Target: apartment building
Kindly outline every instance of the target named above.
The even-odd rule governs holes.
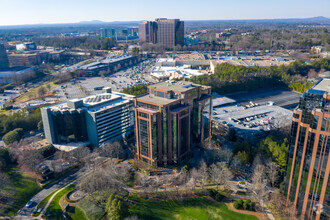
[[[134,125],[133,104],[132,100],[134,96],[124,94],[115,92],[111,92],[111,88],[104,88],[102,94],[90,96],[80,99],[76,99],[70,100],[66,103],[59,104],[47,107],[41,109],[42,118],[44,127],[45,135],[48,142],[53,144],[64,145],[69,143],[86,142],[96,146],[100,146],[106,142],[113,141],[132,135],[134,131]]]
[[[196,84],[184,81],[167,81],[148,86],[149,94],[139,97],[134,99],[135,126],[136,144],[136,153],[138,158],[151,165],[159,166],[163,166],[180,163],[189,157],[193,146],[200,144],[211,139],[211,116],[212,104],[211,87]]]
[[[317,83],[303,94],[300,99],[299,106],[294,110],[292,119],[291,140],[287,164],[287,174],[284,187],[283,192],[287,197],[287,203],[292,202],[294,207],[293,211],[295,211],[301,219],[330,219],[330,183],[329,179],[330,165],[330,159],[329,155],[330,147],[330,115],[329,111],[330,97],[330,79],[324,78]]]

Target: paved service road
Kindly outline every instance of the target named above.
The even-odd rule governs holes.
[[[279,87],[273,87],[275,88],[264,89],[251,92],[245,92],[228,95],[228,97],[235,99],[239,104],[243,105],[247,105],[251,101],[258,104],[262,105],[263,104],[267,104],[269,100],[270,101],[274,102],[277,106],[283,107],[288,109],[292,109],[296,107],[299,102],[299,97],[302,95],[298,93],[285,88]]]
[[[39,203],[50,194],[56,190],[62,187],[68,183],[78,178],[82,171],[78,170],[80,171],[75,171],[75,172],[63,178],[56,182],[48,188],[46,188],[42,190],[32,198],[30,199],[33,200],[35,202],[33,206],[29,208],[25,206],[20,210],[18,211],[18,215],[14,218],[17,219],[31,219],[32,214],[35,207],[38,203]]]

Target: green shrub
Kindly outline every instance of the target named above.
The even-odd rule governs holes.
[[[250,205],[249,209],[252,211],[253,211],[255,206],[255,202],[251,202]]]
[[[209,190],[209,194],[212,198],[216,198],[215,197],[218,193],[216,190],[212,189]]]
[[[243,209],[246,210],[249,208],[249,204],[246,200],[243,204]]]
[[[3,169],[8,168],[8,167],[11,162],[11,158],[9,153],[7,149],[5,148],[0,148],[0,169]]]
[[[236,200],[233,204],[233,207],[236,209],[240,208],[239,207],[239,205],[237,201]]]
[[[208,190],[198,190],[198,192],[197,190],[195,194],[198,196],[209,196],[210,195],[210,191]]]
[[[219,193],[217,195],[216,193],[215,200],[219,202],[223,200],[224,196]]]
[[[10,131],[3,136],[3,140],[6,145],[12,144],[12,143],[20,141],[23,135],[23,129],[21,128],[17,128],[15,129],[11,131]]]
[[[240,199],[237,201],[240,208],[241,207],[243,206],[243,201],[244,200]]]
[[[52,145],[48,145],[50,146],[47,146],[43,148],[42,147],[39,151],[44,158],[48,157],[52,155],[56,152],[56,148]]]

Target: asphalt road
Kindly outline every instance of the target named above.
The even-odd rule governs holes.
[[[285,88],[280,87],[276,87],[274,88],[264,89],[251,92],[247,92],[239,93],[228,95],[228,97],[235,99],[239,104],[243,105],[247,105],[251,101],[255,103],[262,104],[267,104],[269,100],[270,101],[274,102],[276,105],[285,108],[292,110],[293,109],[298,105],[301,94],[297,93]]]
[[[78,178],[79,176],[83,171],[81,170],[79,170],[63,178],[56,182],[52,185],[42,190],[37,194],[33,197],[30,199],[33,200],[35,202],[33,206],[29,208],[25,206],[20,210],[18,211],[18,215],[14,218],[17,219],[31,219],[32,214],[34,209],[36,205],[42,201],[43,199],[56,190],[62,187],[72,181]]]

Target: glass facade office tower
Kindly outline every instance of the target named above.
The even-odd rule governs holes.
[[[101,28],[100,31],[100,36],[104,38],[114,38],[114,39],[116,38],[116,34],[115,29],[107,28]]]
[[[154,21],[147,21],[139,25],[139,39],[141,43],[148,43],[157,44],[167,49],[173,49],[177,45],[184,45],[184,22],[177,19],[173,19],[159,18]]]
[[[137,157],[147,163],[157,166],[169,165],[179,163],[189,157],[191,151],[191,147],[195,144],[199,144],[211,139],[211,116],[212,104],[211,87],[191,83],[183,81],[177,82],[164,82],[148,86],[149,94],[138,98],[134,99],[135,127]]]
[[[71,100],[65,103],[47,107],[41,109],[42,118],[44,127],[45,135],[48,142],[53,144],[64,145],[69,143],[84,142],[88,142],[95,146],[99,146],[109,141],[113,141],[124,137],[133,136],[134,128],[134,123],[133,104],[132,100],[134,96],[126,95],[121,93],[111,92],[111,88],[105,88],[104,93],[80,99]]]
[[[291,141],[289,149],[289,154],[287,164],[287,174],[284,187],[283,192],[287,197],[287,203],[292,202],[297,213],[300,219],[330,219],[329,204],[330,206],[330,184],[329,180],[330,162],[329,152],[330,150],[330,115],[329,111],[330,97],[330,79],[322,79],[316,84],[302,95],[300,99],[299,106],[294,110],[293,114],[291,134]]]
[[[0,44],[0,70],[7,70],[9,67],[9,63],[7,53],[5,48],[3,44]]]

